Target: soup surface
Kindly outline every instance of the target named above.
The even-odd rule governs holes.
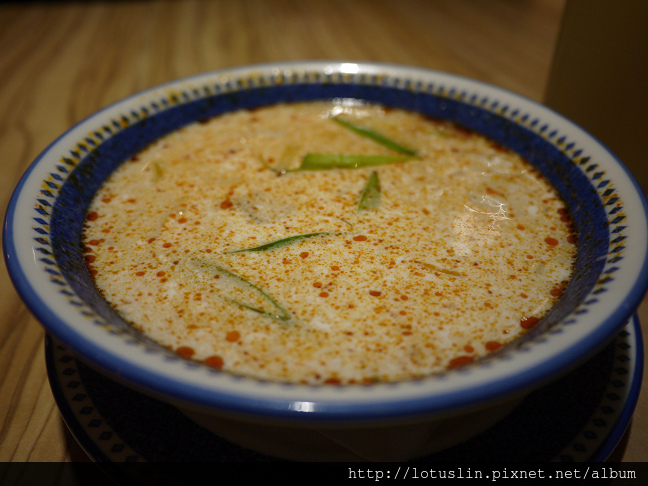
[[[102,186],[88,212],[83,241],[87,266],[102,294],[127,321],[153,339],[183,355],[233,373],[274,380],[311,383],[359,383],[402,380],[426,375],[470,362],[514,340],[530,328],[556,303],[570,278],[576,252],[575,238],[563,201],[539,173],[516,154],[483,137],[444,121],[431,120],[419,114],[346,100],[279,105],[230,113],[188,126],[161,139],[120,166]]]

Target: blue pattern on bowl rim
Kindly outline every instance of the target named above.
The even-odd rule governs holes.
[[[635,310],[648,286],[646,248],[646,202],[635,181],[608,151],[580,129],[544,107],[492,86],[433,71],[390,65],[316,62],[247,67],[197,76],[152,89],[112,105],[69,130],[40,155],[22,179],[10,202],[5,225],[5,257],[13,282],[30,309],[53,335],[102,368],[136,385],[184,402],[277,417],[291,417],[295,410],[311,412],[299,418],[338,419],[377,418],[447,410],[459,405],[475,404],[506,394],[520,393],[529,386],[585,359],[611,338]],[[86,270],[80,240],[85,213],[96,189],[115,167],[159,137],[190,122],[240,108],[252,108],[272,103],[333,98],[355,98],[418,111],[430,116],[453,120],[519,152],[550,180],[570,206],[580,243],[575,274],[562,299],[540,323],[515,343],[469,366],[407,382],[367,386],[323,387],[269,383],[217,371],[178,356],[133,330],[100,296]],[[18,255],[29,244],[35,266],[25,273],[25,258]],[[597,317],[611,301],[616,308],[608,317]],[[621,283],[631,282],[622,295],[610,296]],[[569,333],[574,345],[566,345]],[[550,361],[541,356],[554,353]]]

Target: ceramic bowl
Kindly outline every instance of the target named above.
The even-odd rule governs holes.
[[[412,67],[356,62],[297,62],[233,68],[175,81],[126,98],[85,119],[58,138],[28,168],[12,196],[5,219],[4,250],[10,277],[24,302],[49,333],[74,351],[83,361],[124,384],[171,403],[204,426],[244,446],[290,459],[381,459],[404,460],[446,447],[478,433],[505,415],[527,393],[577,366],[605,345],[634,313],[648,287],[648,234],[646,200],[631,174],[603,145],[567,119],[537,103],[493,86],[452,75]],[[178,356],[132,329],[100,296],[85,268],[80,242],[83,218],[97,188],[120,163],[163,135],[190,122],[240,108],[252,108],[273,103],[335,98],[355,98],[420,112],[433,117],[452,120],[519,152],[553,183],[570,208],[580,241],[574,277],[559,302],[540,323],[519,340],[470,365],[414,380],[388,384],[332,386],[281,384],[228,374]]]

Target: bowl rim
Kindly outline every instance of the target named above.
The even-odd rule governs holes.
[[[25,171],[10,198],[5,217],[3,239],[4,258],[13,284],[28,308],[52,335],[75,351],[83,361],[138,389],[179,404],[223,412],[276,419],[329,421],[398,418],[445,413],[463,408],[476,407],[526,392],[558,376],[581,363],[605,345],[635,312],[648,287],[648,204],[640,187],[623,163],[591,135],[559,114],[537,102],[490,84],[439,71],[396,64],[355,61],[291,61],[228,68],[178,79],[144,90],[112,103],[69,128],[40,153]],[[79,311],[43,280],[43,265],[37,256],[33,232],[33,211],[40,188],[63,153],[67,153],[97,127],[132,111],[133,107],[165,99],[171,93],[215,83],[226,90],[239,80],[296,76],[308,83],[311,72],[355,80],[354,76],[381,76],[396,83],[429,82],[453,96],[463,92],[480,95],[479,106],[495,110],[504,105],[515,106],[515,121],[537,130],[538,120],[554,129],[548,141],[573,152],[578,149],[595,155],[598,164],[602,164],[623,200],[625,216],[632,221],[623,250],[625,261],[614,266],[622,268],[624,279],[617,279],[619,290],[601,294],[591,311],[578,316],[579,325],[559,328],[560,342],[552,332],[544,335],[535,346],[498,361],[497,367],[487,362],[418,380],[372,385],[318,386],[274,383],[222,373],[180,358],[174,359],[154,353],[134,353],[132,344],[126,338],[108,333],[100,326],[87,326],[87,317],[77,315]],[[577,148],[567,149],[570,139]],[[614,302],[613,311],[605,308]]]

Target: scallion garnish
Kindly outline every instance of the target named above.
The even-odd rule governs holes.
[[[224,252],[227,254],[232,254],[246,252],[255,252],[269,250],[279,246],[285,245],[301,239],[309,238],[322,235],[335,234],[328,232],[314,232],[316,233],[311,233],[296,235],[274,241],[255,247],[237,250],[230,251]]]
[[[334,121],[346,128],[360,135],[370,139],[390,149],[405,155],[413,156],[416,155],[416,151],[403,146],[396,142],[375,131],[369,129],[355,124],[342,119],[337,116],[330,118]]]
[[[304,157],[300,166],[297,170],[303,171],[308,170],[352,169],[392,164],[410,160],[414,157],[408,156],[370,155],[351,155],[329,154],[314,154],[310,153]]]
[[[163,170],[160,164],[156,160],[153,164],[154,174],[154,178],[156,181],[162,178],[163,174]]]
[[[377,208],[380,204],[381,190],[380,182],[376,171],[372,171],[361,195],[358,207],[358,211],[373,209]]]
[[[280,305],[276,301],[276,300],[262,289],[239,275],[225,268],[210,262],[193,262],[201,266],[205,266],[235,281],[241,282],[247,287],[258,293],[260,296],[271,304],[275,311],[268,310],[250,305],[235,299],[224,299],[229,302],[240,307],[247,309],[279,321],[288,321],[291,315]]]
[[[464,277],[465,275],[457,271],[445,269],[425,262],[419,262],[415,261],[415,263],[419,263],[427,269],[434,272],[437,272],[452,276],[459,277]]]

